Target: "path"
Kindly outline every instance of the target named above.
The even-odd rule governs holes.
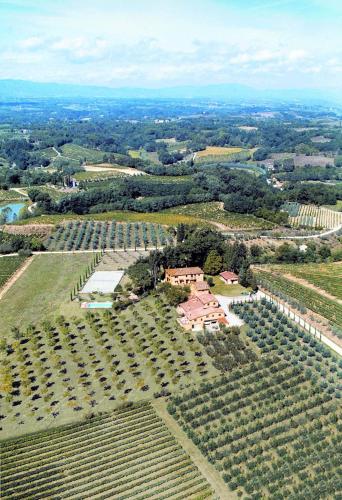
[[[26,270],[32,262],[34,258],[33,256],[25,260],[23,264],[11,277],[0,290],[0,300],[2,299],[7,292]]]
[[[287,240],[299,240],[312,239],[316,239],[331,235],[341,230],[342,230],[342,224],[332,229],[317,234],[304,236],[282,236],[276,237],[272,236],[272,239]],[[269,236],[265,235],[261,235],[260,238],[267,239],[269,239]]]
[[[74,250],[46,251],[33,251],[32,253],[33,255],[56,254],[66,254],[89,253],[98,253],[102,251],[101,249],[93,250]],[[138,248],[114,249],[105,249],[105,253],[128,252],[144,252],[157,249],[154,247],[147,247],[146,249],[143,247],[136,247]],[[11,253],[7,254],[1,254],[0,257],[13,256],[17,256],[19,253]],[[165,247],[158,247],[158,250],[161,250]]]
[[[14,191],[27,198],[28,196],[26,192],[23,192],[24,189],[26,190],[27,188],[10,188],[11,191]]]
[[[158,399],[160,400],[155,400],[151,403],[159,417],[164,421],[170,431],[185,451],[190,457],[194,463],[212,487],[219,499],[224,500],[234,500],[238,498],[234,493],[229,491],[220,474],[207,460],[200,451],[187,436],[173,417],[167,412],[165,401]]]

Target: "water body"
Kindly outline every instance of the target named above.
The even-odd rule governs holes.
[[[16,220],[18,218],[20,210],[25,206],[25,203],[15,202],[17,203],[0,204],[0,218],[4,211],[6,212],[6,222],[12,222]]]

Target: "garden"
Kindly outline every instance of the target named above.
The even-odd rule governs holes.
[[[124,249],[135,249],[142,248],[146,249],[151,246],[156,248],[164,246],[173,242],[173,238],[164,226],[157,224],[140,222],[130,223],[119,223],[115,221],[110,222],[92,221],[71,221],[57,227],[55,232],[49,236],[45,243],[48,250],[63,250],[70,251],[75,250]]]
[[[143,403],[124,407],[109,414],[94,416],[77,423],[29,435],[22,438],[2,442],[2,499],[19,499],[63,498],[67,497],[86,498],[162,498],[213,499],[214,495],[210,486],[149,404]]]

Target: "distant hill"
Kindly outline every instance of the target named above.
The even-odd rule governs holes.
[[[262,90],[239,84],[224,84],[201,86],[180,86],[160,88],[142,88],[128,87],[116,88],[96,86],[53,83],[44,83],[21,80],[0,80],[0,100],[42,98],[131,98],[156,99],[160,98],[171,99],[194,98],[215,99],[233,101],[251,100],[256,101],[274,100],[281,101],[292,101],[297,100],[302,101],[341,102],[341,98],[336,91],[320,91],[312,89],[293,89],[284,90],[276,89],[270,90],[264,89]]]

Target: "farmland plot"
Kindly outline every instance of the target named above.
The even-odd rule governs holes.
[[[289,222],[294,227],[299,227],[306,226],[312,228],[317,228],[332,229],[342,224],[342,213],[323,207],[319,207],[314,205],[300,205],[297,203],[287,203],[281,208],[289,213]]]
[[[263,354],[259,361],[245,365],[211,381],[207,381],[189,391],[172,396],[168,410],[181,424],[187,434],[209,460],[220,471],[229,488],[236,490],[239,496],[251,495],[247,498],[293,499],[337,498],[342,490],[342,483],[339,471],[341,464],[341,428],[337,423],[342,416],[340,401],[341,393],[339,386],[339,360],[329,349],[293,324],[272,305],[266,302],[235,305],[234,310],[248,325],[247,336],[256,344]]]
[[[2,454],[2,499],[19,499],[64,498],[68,497],[79,498],[146,498],[209,499],[214,498],[212,489],[149,404],[145,403],[125,407],[110,414],[90,418],[78,423],[4,442]]]
[[[312,311],[324,317],[328,320],[341,327],[342,325],[342,305],[324,296],[313,290],[298,283],[292,281],[280,275],[273,274],[270,272],[259,270],[255,273],[261,285],[265,287],[272,292],[275,289],[294,299],[299,303],[303,305]]]
[[[191,333],[186,332],[177,324],[175,310],[162,300],[150,297],[118,313],[108,311],[96,314],[79,312],[82,316],[69,319],[61,316],[55,321],[44,320],[40,325],[30,325],[26,328],[12,333],[9,329],[6,338],[7,350],[2,353],[1,377],[4,396],[2,407],[2,426],[6,436],[44,429],[49,425],[76,420],[96,411],[111,411],[126,402],[133,402],[169,394],[173,389],[192,384],[196,380],[218,374],[205,350]]]
[[[64,225],[58,226],[56,232],[50,236],[46,242],[46,245],[49,250],[88,250],[107,249],[146,248],[150,246],[159,247],[172,243],[173,239],[164,226],[150,223],[127,223],[86,221],[73,221]]]

